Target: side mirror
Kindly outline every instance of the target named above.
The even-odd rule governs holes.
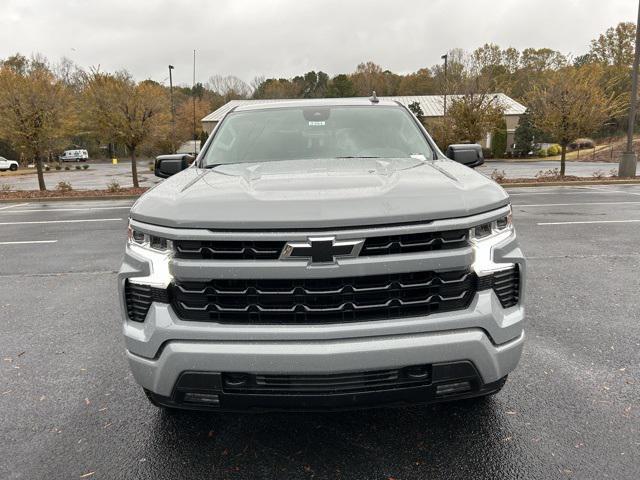
[[[155,158],[154,172],[157,177],[163,178],[167,178],[189,167],[190,163],[194,160],[193,156],[186,154],[174,154],[170,155],[161,155]]]
[[[463,164],[471,168],[474,168],[483,164],[484,162],[484,158],[482,148],[479,144],[451,144],[447,149],[445,154],[450,159]]]

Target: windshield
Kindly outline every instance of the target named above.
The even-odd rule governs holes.
[[[222,123],[204,156],[203,167],[222,164],[304,159],[337,158],[408,158],[433,159],[433,153],[426,139],[408,112],[401,107],[387,106],[323,106],[319,107],[288,107],[231,113]]]

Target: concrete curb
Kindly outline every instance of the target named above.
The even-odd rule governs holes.
[[[625,179],[621,180],[592,180],[570,181],[561,181],[539,182],[530,182],[508,183],[499,183],[503,188],[520,187],[537,187],[560,186],[570,186],[593,185],[613,185],[636,184],[640,184],[640,179]]]

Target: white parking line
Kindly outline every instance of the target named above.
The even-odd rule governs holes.
[[[36,221],[9,222],[4,222],[0,223],[0,225],[6,225],[41,224],[47,224],[70,223],[95,222],[120,221],[125,220],[122,218],[104,218],[100,219],[87,219],[65,220]]]
[[[42,212],[59,212],[82,211],[86,211],[88,212],[96,210],[109,210],[126,209],[130,209],[130,206],[120,206],[118,207],[99,207],[77,208],[62,208],[40,209],[28,209],[14,210],[5,213],[19,213]]]
[[[20,203],[22,204],[8,205],[10,206],[0,207],[0,210],[5,210],[17,207],[28,205],[28,203]]]
[[[8,245],[27,244],[42,244],[55,243],[59,240],[40,240],[38,241],[14,241],[0,242],[0,245]]]
[[[590,202],[574,203],[536,204],[512,204],[512,207],[534,207],[557,206],[577,206],[608,205],[615,205],[636,204],[640,204],[640,201],[636,202]]]
[[[631,219],[627,220],[608,220],[586,221],[579,221],[557,222],[545,222],[537,223],[538,226],[555,225],[561,225],[584,224],[597,224],[620,223],[636,223],[640,222],[640,219]]]
[[[615,193],[633,195],[639,196],[640,192],[633,192],[626,190],[605,190],[601,188],[597,188],[593,187],[592,191],[599,193]]]

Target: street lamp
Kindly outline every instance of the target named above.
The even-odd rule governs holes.
[[[638,83],[638,72],[640,60],[640,27],[640,6],[639,4],[638,15],[638,19],[636,25],[636,37],[633,68],[632,71],[632,86],[628,121],[627,140],[626,150],[623,154],[619,164],[618,177],[632,177],[636,175],[637,157],[633,149],[633,138],[637,105]]]
[[[171,139],[171,143],[172,153],[176,154],[175,143],[175,114],[174,101],[173,92],[172,75],[172,71],[174,68],[173,64],[168,66],[169,70],[170,93],[171,111],[172,135]]]
[[[443,116],[446,116],[447,112],[447,72],[448,58],[448,54],[445,54],[440,57],[444,60],[444,112]]]

